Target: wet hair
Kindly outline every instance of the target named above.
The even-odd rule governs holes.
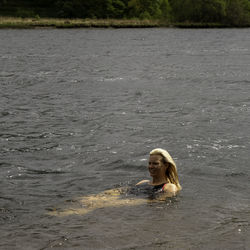
[[[162,161],[165,165],[167,162],[169,166],[168,167],[165,174],[167,179],[170,183],[174,184],[177,186],[178,190],[181,190],[182,188],[179,182],[177,171],[177,169],[176,165],[174,161],[170,155],[166,150],[160,148],[156,148],[150,152],[150,155],[158,155],[162,156]]]

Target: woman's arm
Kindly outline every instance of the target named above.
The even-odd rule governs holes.
[[[139,182],[135,185],[140,185],[145,183],[149,183],[151,181],[147,180],[143,180]]]

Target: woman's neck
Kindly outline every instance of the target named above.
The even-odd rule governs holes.
[[[153,179],[151,183],[153,185],[160,185],[164,183],[167,183],[169,181],[163,176],[161,177],[153,177]]]

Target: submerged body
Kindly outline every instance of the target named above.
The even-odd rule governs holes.
[[[164,202],[168,198],[173,196],[173,193],[163,191],[161,186],[152,186],[145,182],[145,185],[139,185],[131,187],[126,187],[107,190],[103,192],[97,194],[80,197],[73,200],[67,201],[70,202],[69,206],[66,204],[64,204],[64,208],[50,208],[48,214],[50,215],[57,216],[80,215],[84,215],[92,212],[102,208],[128,206],[136,206],[145,204],[149,204],[157,202]]]
[[[129,206],[144,204],[145,204],[147,200],[142,198],[130,197],[130,198],[122,196],[122,194],[125,191],[120,188],[116,189],[110,189],[95,195],[90,195],[81,197],[77,199],[70,201],[71,203],[69,208],[61,209],[52,208],[48,213],[49,215],[60,216],[66,216],[75,214],[78,215],[84,215],[100,208],[110,207]]]

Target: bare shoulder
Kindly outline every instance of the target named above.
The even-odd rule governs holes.
[[[135,185],[141,185],[142,184],[149,183],[151,181],[147,180],[143,180],[139,182]]]
[[[168,183],[164,185],[164,191],[171,192],[177,192],[178,190],[177,186],[176,185],[171,183]]]

